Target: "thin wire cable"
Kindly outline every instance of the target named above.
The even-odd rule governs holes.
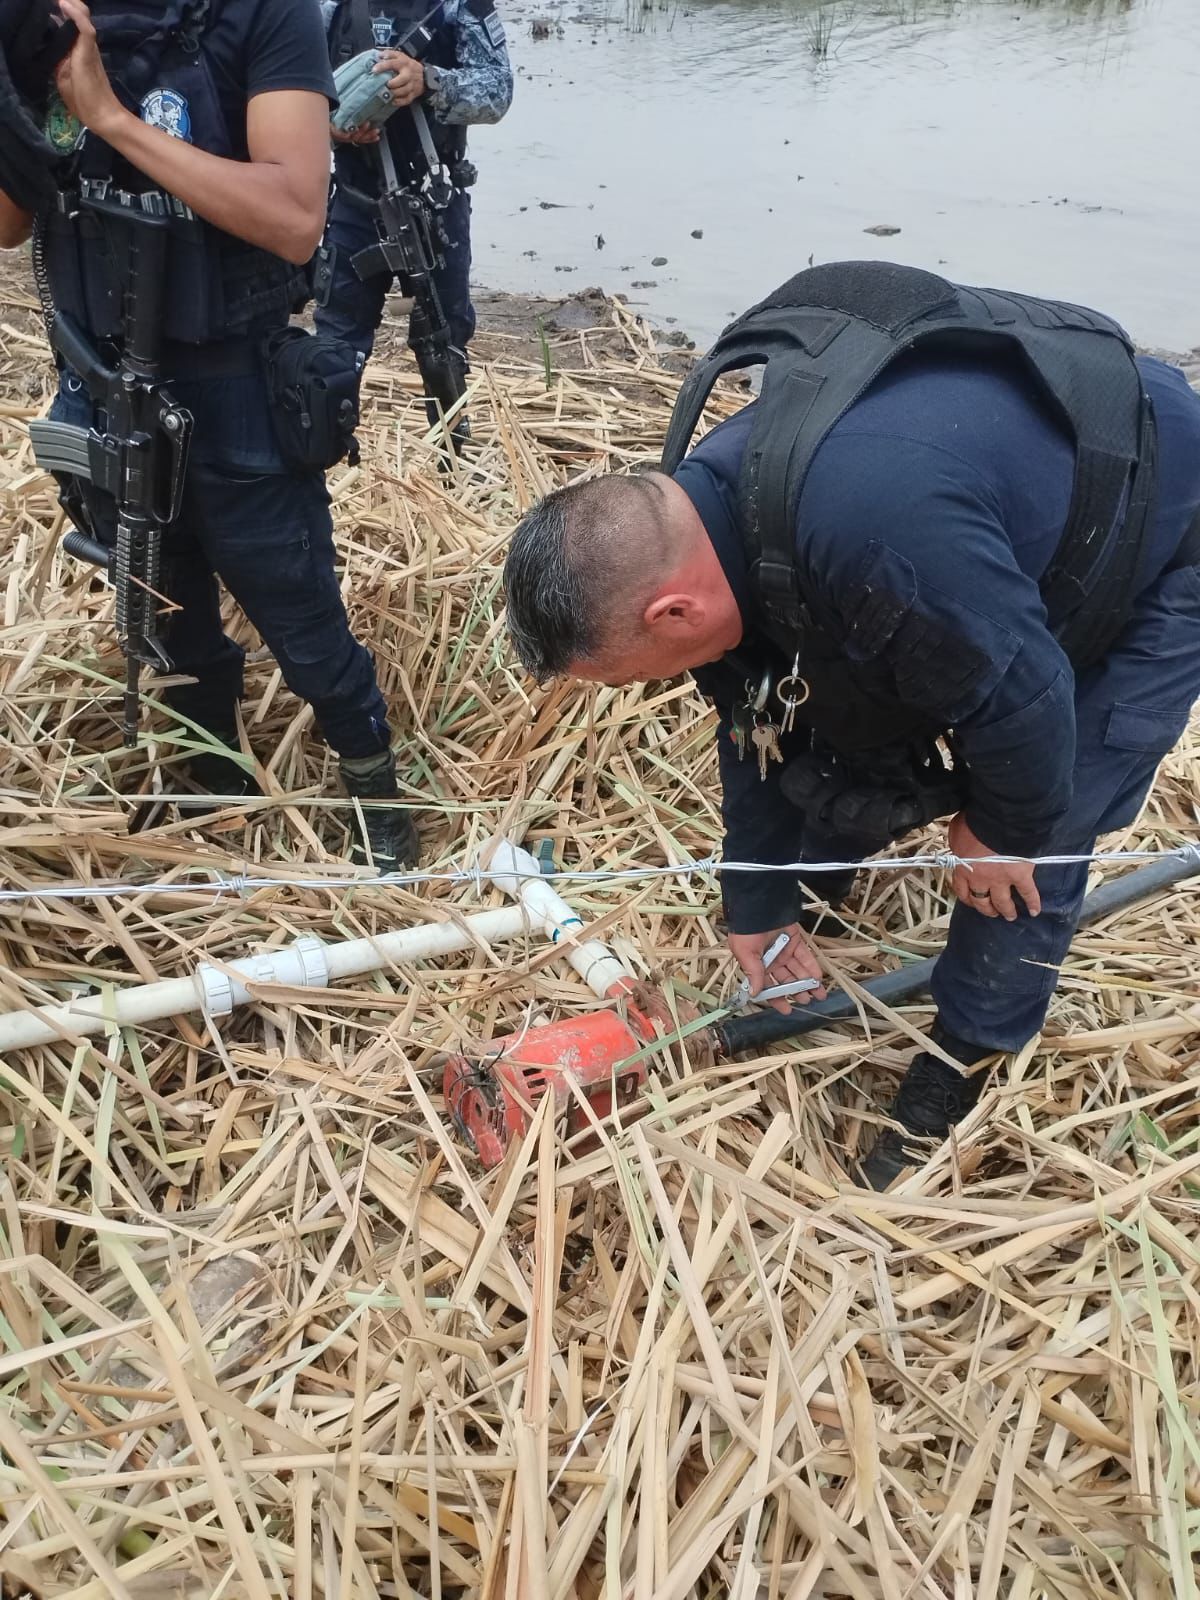
[[[960,866],[1014,864],[1044,866],[1171,860],[1194,864],[1200,874],[1200,843],[1169,850],[1124,850],[1026,857],[1009,855],[963,857],[947,850],[912,856],[841,861],[772,863],[728,861],[712,858],[624,869],[558,870],[542,873],[506,869],[495,876],[514,880],[597,884],[741,872],[835,873],[850,870],[891,871],[951,871]],[[243,895],[273,889],[345,891],[384,888],[408,888],[427,884],[472,885],[479,891],[491,885],[491,872],[479,864],[448,871],[417,871],[373,876],[263,877],[215,872],[209,878],[134,882],[68,883],[0,889],[0,903],[58,900],[116,899],[163,894]]]

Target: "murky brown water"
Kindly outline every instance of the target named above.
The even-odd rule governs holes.
[[[493,287],[555,293],[599,282],[707,341],[732,314],[809,260],[880,256],[937,268],[956,278],[1066,296],[1116,313],[1143,342],[1180,350],[1200,344],[1200,0],[741,0],[692,0],[645,12],[622,0],[501,0],[519,76],[514,106],[503,125],[474,133],[471,147],[483,174],[476,195],[476,277]],[[532,37],[533,18],[550,19],[550,38]],[[876,224],[901,228],[889,238],[863,232]]]

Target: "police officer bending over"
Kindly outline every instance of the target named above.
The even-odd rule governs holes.
[[[437,214],[441,239],[431,281],[446,320],[461,392],[467,348],[477,325],[469,287],[471,256],[469,187],[475,182],[475,169],[467,159],[466,126],[499,122],[509,108],[514,90],[503,25],[491,0],[440,0],[431,7],[422,0],[327,0],[330,54],[335,69],[368,49],[381,52],[375,71],[387,81],[397,111],[383,128],[400,182],[420,188],[429,170],[420,129],[406,108],[423,110],[436,155],[450,185],[447,202]],[[376,213],[382,178],[378,130],[366,128],[346,136],[334,127],[336,188],[324,244],[331,257],[331,281],[318,295],[317,328],[349,341],[366,359],[370,354],[393,277],[376,270],[361,278],[353,261],[376,240]],[[415,307],[409,337],[424,368],[421,312]],[[436,374],[422,370],[428,396],[443,392]],[[469,431],[460,417],[454,433],[461,439]],[[438,421],[433,400],[429,402],[430,421]]]
[[[91,11],[79,0],[60,0],[60,16],[79,30],[76,42],[55,70],[61,101],[50,104],[46,127],[61,154],[55,197],[39,212],[34,250],[45,292],[87,340],[116,364],[128,320],[132,263],[143,242],[135,212],[171,217],[158,365],[178,407],[192,418],[191,448],[177,517],[164,530],[164,583],[176,608],[162,619],[162,642],[172,670],[197,681],[165,693],[171,706],[232,747],[237,743],[235,707],[243,692],[243,650],[222,632],[218,573],[277,658],[288,686],[312,705],[320,731],[338,754],[347,791],[371,800],[397,794],[386,713],[371,658],[352,636],[338,586],[329,504],[320,468],[285,463],[271,412],[264,343],[308,296],[306,267],[320,239],[328,188],[328,114],[333,89],[317,0],[97,0]],[[373,862],[387,869],[416,856],[415,832],[403,811],[379,807],[366,812]],[[114,544],[115,503],[91,481],[66,486],[69,509],[101,543]],[[61,386],[51,416],[86,428],[106,425],[77,373],[60,360]],[[191,775],[204,788],[225,794],[245,788],[242,769],[219,755],[193,760]],[[29,236],[34,217],[0,194],[0,245],[13,246]]]
[[[587,481],[550,495],[516,529],[505,570],[510,634],[523,663],[540,678],[562,673],[615,685],[691,672],[718,707],[726,859],[772,863],[862,859],[911,829],[950,813],[949,848],[960,857],[1087,854],[1099,835],[1131,824],[1200,691],[1200,404],[1177,369],[1134,355],[1116,323],[1075,307],[953,286],[931,274],[880,263],[848,263],[804,271],[731,327],[682,388],[659,474]],[[915,1057],[861,1175],[883,1188],[977,1103],[989,1054],[1017,1050],[1039,1030],[1078,919],[1088,869],[1017,862],[955,870],[953,917],[932,986],[938,1011],[931,1038],[957,1067],[926,1051]],[[803,933],[805,895],[841,903],[854,875],[723,874],[730,947],[758,991],[765,948],[783,931],[791,942],[771,971],[781,981],[820,973]],[[716,373],[767,359],[761,399],[714,429],[683,459]]]

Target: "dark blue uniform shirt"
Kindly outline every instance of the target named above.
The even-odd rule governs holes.
[[[214,82],[236,159],[248,159],[246,128],[248,100],[261,93],[302,89],[323,95],[333,104],[337,104],[323,20],[318,0],[223,0],[214,9],[204,34],[204,50],[212,68]]]
[[[798,509],[797,556],[853,657],[855,613],[864,581],[911,600],[912,607],[987,659],[964,693],[932,682],[905,696],[905,661],[888,661],[904,700],[954,728],[971,775],[968,822],[996,852],[1033,854],[1042,846],[1070,803],[1076,754],[1074,673],[1047,626],[1037,583],[1058,546],[1071,497],[1075,455],[1069,436],[1020,372],[959,357],[922,355],[899,360],[833,429],[813,461]],[[1138,585],[1147,588],[1166,569],[1200,500],[1200,404],[1178,369],[1144,357],[1138,363],[1154,402],[1159,432],[1159,492]],[[755,616],[736,516],[736,482],[754,408],[748,407],[706,436],[675,474],[703,519],[742,612],[748,645],[755,641]],[[797,816],[772,781],[761,783],[754,759],[738,764],[722,746],[727,857],[748,860],[796,860]],[[762,874],[738,888],[756,901],[789,900],[776,874]],[[712,693],[719,678],[702,670],[696,676],[704,692]]]
[[[234,159],[248,160],[247,123],[249,101],[258,95],[278,91],[311,91],[337,104],[323,20],[318,0],[220,0],[212,6],[203,31],[202,56],[208,71]],[[189,351],[176,345],[169,353],[167,373],[175,399],[193,414],[192,460],[249,472],[284,472],[268,407],[265,377],[258,371],[223,377],[195,377],[188,366]],[[219,143],[219,129],[197,125],[202,107],[185,102],[184,138],[205,148]],[[55,414],[68,421],[90,420],[76,380],[69,380]],[[94,5],[97,16],[119,9],[113,4]]]

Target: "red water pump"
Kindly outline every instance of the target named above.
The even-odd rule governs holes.
[[[527,1133],[535,1108],[550,1086],[554,1087],[556,1108],[565,1114],[566,1137],[590,1127],[590,1121],[567,1079],[572,1078],[598,1119],[637,1100],[647,1077],[645,1059],[635,1059],[656,1035],[655,1022],[666,1019],[666,1005],[653,992],[631,982],[615,1008],[526,1029],[492,1042],[484,1052],[456,1055],[447,1062],[444,1077],[444,1099],[458,1130],[488,1169],[500,1163],[511,1144]]]

